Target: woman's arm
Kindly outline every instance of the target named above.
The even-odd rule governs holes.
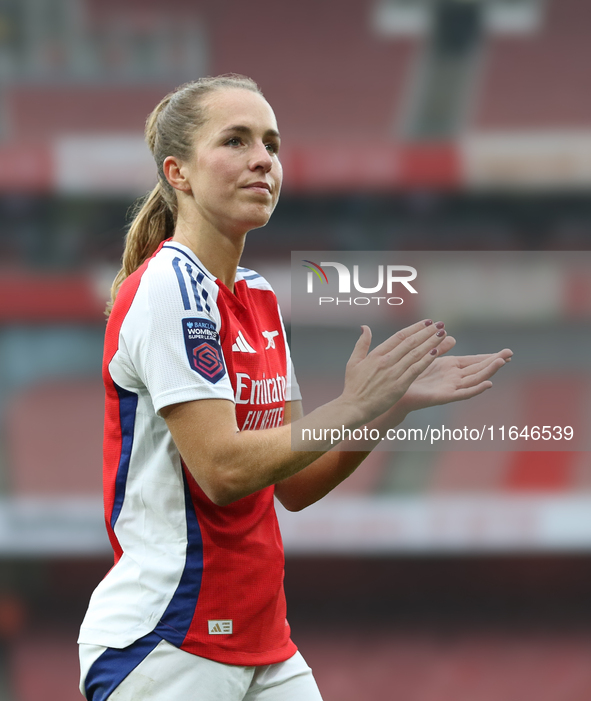
[[[292,451],[291,426],[255,431],[238,431],[233,402],[213,399],[181,403],[165,407],[161,411],[184,462],[208,497],[218,505],[225,505],[296,474],[331,448],[330,440],[314,443],[315,451]],[[347,365],[344,390],[341,396],[298,420],[296,430],[318,427],[325,429],[346,427],[353,429],[368,423],[388,410],[403,396],[414,380],[430,366],[437,356],[437,349],[445,337],[445,333],[430,321],[422,321],[398,332],[370,352],[371,331],[365,326]]]
[[[400,401],[387,412],[371,423],[368,428],[377,428],[381,436],[388,429],[402,423],[410,411],[469,398],[481,393],[492,386],[491,377],[510,360],[512,353],[508,348],[496,354],[438,358],[415,380]],[[341,443],[334,449],[318,458],[303,470],[276,485],[275,494],[285,508],[291,511],[298,511],[318,501],[354,472],[380,440],[366,440],[362,443],[364,450],[353,450]],[[286,404],[285,423],[299,420],[303,415],[302,403],[298,401]],[[455,344],[455,339],[448,336],[439,348],[440,353],[448,352]]]
[[[276,496],[285,508],[291,511],[298,511],[316,502],[331,491],[355,471],[355,470],[370,453],[372,449],[361,451],[352,451],[332,450],[320,456],[300,472],[276,484],[275,491]],[[302,401],[286,402],[284,423],[296,422],[303,417]]]
[[[178,404],[164,408],[161,412],[185,463],[207,495],[217,504],[225,505],[272,484],[278,484],[278,496],[288,509],[301,509],[325,495],[352,472],[368,454],[368,450],[325,453],[332,447],[329,441],[317,442],[315,451],[292,451],[291,433],[293,427],[300,436],[303,428],[357,428],[380,417],[373,426],[395,425],[404,419],[409,410],[435,403],[442,403],[479,394],[493,384],[487,379],[512,355],[510,351],[482,357],[486,360],[440,359],[448,368],[429,374],[439,348],[446,352],[454,343],[429,322],[420,322],[400,331],[370,352],[371,332],[365,326],[347,365],[344,390],[341,396],[303,417],[300,407],[291,407],[293,425],[257,431],[238,431],[233,403],[225,400],[203,400]],[[397,405],[417,378],[421,379],[419,396],[414,401],[412,391]],[[313,463],[317,464],[298,479],[287,480]]]

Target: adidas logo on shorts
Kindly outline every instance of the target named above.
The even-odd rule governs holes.
[[[233,634],[233,622],[230,618],[230,620],[208,620],[208,631],[210,635]]]

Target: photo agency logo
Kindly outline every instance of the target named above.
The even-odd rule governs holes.
[[[310,260],[302,259],[303,267],[307,268],[306,293],[311,294],[319,294],[318,305],[355,305],[359,306],[380,305],[400,306],[405,302],[403,297],[393,295],[405,293],[401,287],[411,294],[417,294],[417,290],[410,284],[417,276],[417,269],[407,265],[364,265],[361,273],[359,265],[352,265],[352,275],[349,266],[339,262],[321,262],[320,265]],[[337,274],[336,281],[332,272],[330,281],[325,268],[335,269]],[[352,296],[351,286],[362,296]],[[365,284],[371,281],[374,286],[365,286],[360,283],[362,277]]]

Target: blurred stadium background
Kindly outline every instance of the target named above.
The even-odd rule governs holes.
[[[284,195],[269,226],[250,235],[246,263],[275,281],[286,311],[289,305],[288,267],[290,250],[589,250],[591,242],[591,3],[585,0],[300,0],[296,3],[181,0],[0,0],[0,701],[78,700],[76,635],[90,592],[112,564],[102,523],[101,490],[102,389],[100,375],[104,301],[119,260],[128,208],[152,184],[155,173],[141,135],[146,115],[169,88],[203,75],[234,71],[255,77],[276,111],[283,139]],[[286,585],[293,636],[315,671],[326,701],[586,701],[591,698],[591,467],[588,453],[502,454],[379,454],[322,505],[284,521],[287,554]],[[536,391],[555,393],[567,419],[589,425],[589,387],[576,381],[579,368],[589,369],[591,284],[587,269],[566,298],[563,316],[524,324],[523,350],[533,367],[530,386],[515,387],[507,402],[522,402],[525,422],[535,415]],[[577,352],[569,367],[551,351],[555,334],[568,338]],[[462,329],[468,336],[483,329],[467,322]],[[494,321],[482,319],[493,334]]]

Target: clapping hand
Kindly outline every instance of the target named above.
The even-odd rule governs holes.
[[[509,348],[496,353],[461,356],[442,356],[454,347],[456,342],[452,336],[446,336],[439,349],[439,357],[416,378],[398,404],[398,410],[403,409],[405,413],[415,410],[471,398],[478,395],[492,387],[491,377],[509,361],[513,353]]]

